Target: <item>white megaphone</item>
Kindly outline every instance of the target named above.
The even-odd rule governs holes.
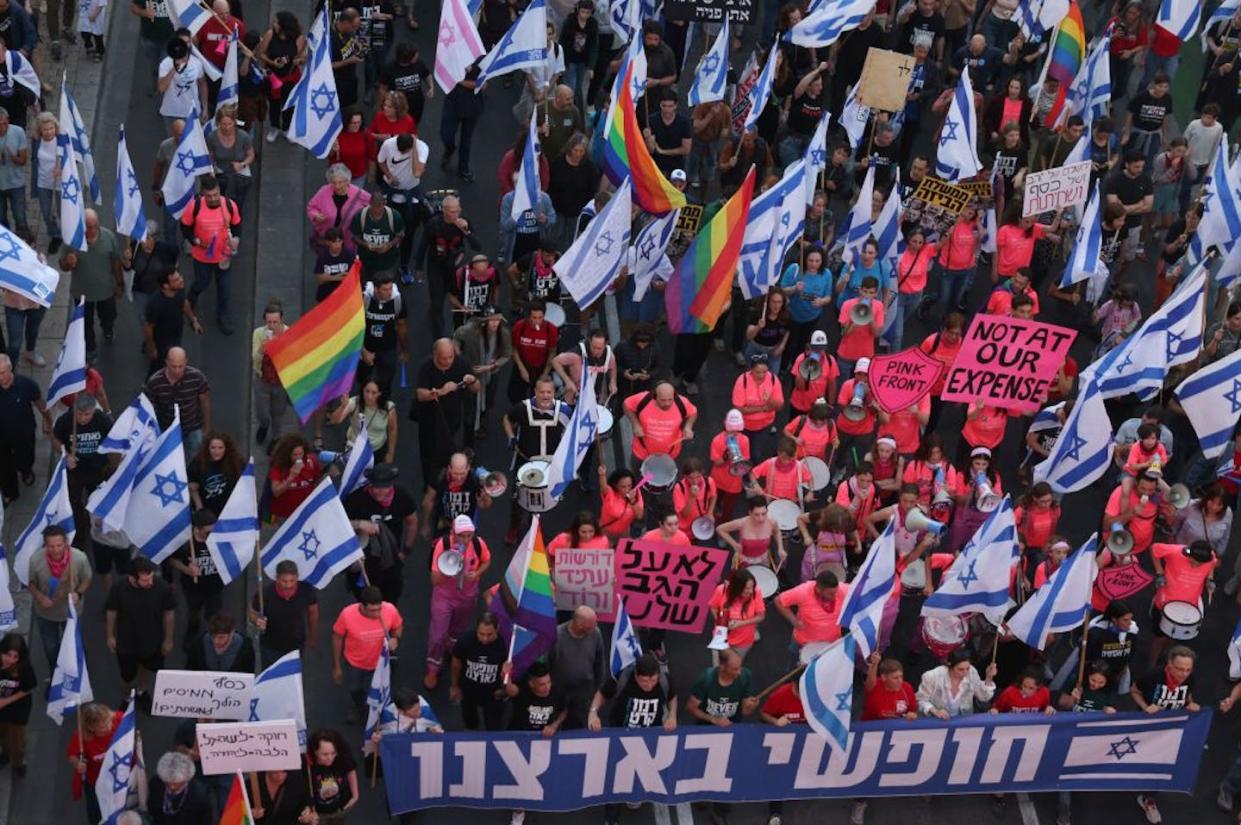
[[[729,434],[726,438],[725,460],[728,462],[729,474],[735,477],[741,477],[747,475],[752,469],[752,462],[745,460],[742,455],[735,435]]]
[[[936,509],[941,508],[950,507],[953,502],[952,495],[945,489],[942,488],[937,491],[932,500],[932,508]]]
[[[1108,549],[1115,555],[1127,555],[1132,551],[1134,544],[1134,538],[1131,532],[1126,529],[1121,523],[1113,523],[1111,532],[1108,537],[1107,542]]]
[[[1178,483],[1171,486],[1167,494],[1167,501],[1175,509],[1183,509],[1191,503],[1191,493],[1188,487],[1182,483]]]
[[[801,378],[807,382],[811,382],[817,379],[821,376],[823,369],[823,365],[817,353],[803,359],[798,366],[798,372]]]
[[[327,467],[337,463],[344,464],[346,458],[346,454],[342,452],[328,451],[320,451],[318,454],[319,460],[322,466]]]
[[[857,301],[850,310],[849,316],[851,324],[858,326],[870,324],[874,315],[869,299],[862,298]]]
[[[490,471],[485,467],[477,466],[474,471],[476,478],[483,488],[485,493],[492,498],[496,498],[504,494],[507,488],[507,477],[499,471]]]
[[[926,531],[939,535],[947,528],[944,523],[931,519],[919,509],[915,508],[908,513],[905,518],[905,528],[911,532]]]
[[[848,405],[843,409],[842,414],[846,419],[856,422],[863,421],[866,417],[866,411],[863,405],[864,400],[866,396],[866,385],[859,382],[854,385],[852,398]]]
[[[999,507],[1002,502],[1002,497],[996,494],[992,488],[987,478],[985,473],[978,473],[975,478],[975,484],[977,492],[977,507],[981,512],[990,513]]]

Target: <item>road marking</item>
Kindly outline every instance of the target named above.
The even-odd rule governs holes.
[[[1027,793],[1017,793],[1016,795],[1023,825],[1039,825],[1039,820],[1036,809]]]
[[[671,821],[670,810],[668,806],[660,803],[653,803],[653,809],[656,825],[672,825]]]
[[[689,803],[681,803],[676,806],[676,816],[678,825],[694,825],[694,820],[692,808]]]

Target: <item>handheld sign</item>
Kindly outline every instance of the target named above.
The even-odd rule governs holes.
[[[1047,396],[1048,389],[1066,358],[1077,333],[1073,330],[1049,324],[1005,316],[980,314],[975,316],[963,340],[961,348],[948,375],[941,397],[944,402],[970,402],[981,400],[987,405],[1030,413],[1040,408]]]
[[[240,720],[248,717],[250,695],[255,679],[254,674],[225,672],[168,670],[157,671],[151,706],[151,716],[206,718],[216,720]]]
[[[916,59],[912,56],[871,46],[867,53],[858,86],[857,97],[861,104],[872,109],[886,111],[903,111],[907,103],[906,99],[912,79]]]
[[[869,375],[869,381],[874,400],[883,411],[890,414],[906,409],[920,402],[930,391],[940,376],[943,369],[943,364],[917,347],[913,347],[893,354],[872,357]]]
[[[1090,160],[1027,174],[1023,188],[1023,217],[1028,217],[1046,212],[1064,210],[1084,206],[1089,195],[1092,166]]]
[[[296,770],[300,768],[302,749],[299,743],[297,722],[291,719],[259,722],[200,724],[195,728],[204,775],[232,774],[237,771]]]

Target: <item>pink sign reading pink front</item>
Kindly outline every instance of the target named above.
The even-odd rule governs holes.
[[[942,363],[916,346],[890,355],[880,355],[872,358],[868,378],[875,401],[884,412],[892,414],[913,406],[919,402],[929,393],[941,374],[943,367]]]
[[[1044,404],[1050,386],[1064,362],[1077,333],[1073,330],[1049,324],[1006,316],[980,314],[975,316],[963,340],[961,348],[949,372],[941,397],[943,401],[969,403],[980,400],[991,406],[1026,412],[1036,411]]]

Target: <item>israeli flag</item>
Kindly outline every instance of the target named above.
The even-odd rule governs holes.
[[[197,109],[185,118],[185,128],[175,149],[161,189],[165,204],[171,214],[178,220],[195,195],[195,184],[198,176],[211,173],[213,169]]]
[[[269,577],[276,578],[276,564],[286,559],[296,562],[300,579],[319,589],[327,587],[338,572],[364,557],[342,504],[330,479],[324,477],[312,493],[279,528],[263,549],[260,557],[263,569]]]
[[[1066,167],[1089,159],[1090,135],[1090,128],[1088,124],[1084,129],[1082,134],[1062,163],[1062,167]]]
[[[629,251],[629,259],[628,263],[630,274],[634,281],[634,301],[641,301],[656,276],[666,281],[674,269],[666,254],[667,247],[673,237],[680,212],[679,207],[664,215],[655,217],[639,231]]]
[[[1087,127],[1097,118],[1107,115],[1110,107],[1111,93],[1110,60],[1110,35],[1105,35],[1095,44],[1067,93],[1067,106],[1069,114],[1079,114]]]
[[[117,233],[138,241],[146,236],[146,221],[142,196],[142,187],[136,176],[128,151],[124,124],[119,129],[116,185],[114,195],[114,210]]]
[[[254,555],[260,532],[258,516],[254,465],[251,457],[229,496],[211,533],[206,540],[207,549],[214,562],[219,576],[226,585],[236,578],[240,578]]]
[[[610,100],[614,102],[618,100],[621,88],[630,66],[634,67],[630,82],[631,97],[635,104],[644,94],[647,83],[647,61],[641,38],[637,38],[629,44],[626,50],[622,53],[616,76],[613,81]],[[609,107],[606,123],[610,124],[611,120],[616,109],[614,105]]]
[[[1217,143],[1215,156],[1204,180],[1201,192],[1201,202],[1204,213],[1196,233],[1190,243],[1190,250],[1194,260],[1201,260],[1210,246],[1218,246],[1225,252],[1229,251],[1241,235],[1241,176],[1237,175],[1237,170],[1229,165],[1227,141],[1222,140]]]
[[[545,0],[535,0],[522,12],[488,54],[482,59],[475,92],[480,93],[486,80],[520,70],[541,67],[547,59],[547,20]]]
[[[827,740],[829,748],[841,752],[847,751],[852,712],[854,663],[859,644],[853,634],[843,637],[816,657],[807,665],[800,678],[799,693],[806,712],[806,721],[815,732]]]
[[[1239,620],[1237,626],[1235,627],[1228,646],[1227,653],[1229,664],[1229,678],[1233,680],[1241,680],[1241,620]]]
[[[899,169],[896,169],[894,183],[879,215],[872,228],[872,232],[878,244],[879,260],[895,264],[903,250],[904,245],[900,227],[903,208],[900,193],[900,180]],[[895,318],[897,314],[893,313],[889,318]]]
[[[855,150],[861,145],[871,113],[870,108],[861,104],[857,97],[858,85],[849,88],[848,95],[841,114],[840,123],[847,135],[851,148]]]
[[[1066,632],[1078,627],[1089,617],[1093,584],[1098,571],[1096,557],[1098,541],[1096,534],[1065,560],[1043,587],[1039,588],[1021,608],[1007,620],[1006,627],[1011,634],[1031,648],[1044,650],[1050,634]]]
[[[1041,35],[1054,29],[1069,12],[1070,0],[1019,0],[1018,7],[1015,16],[1021,30],[1027,39]]]
[[[394,703],[390,702],[383,710],[379,717],[377,728],[368,727],[364,735],[361,749],[363,754],[368,756],[376,752],[375,744],[371,738],[376,728],[383,737],[393,733],[409,733],[421,730],[417,725],[401,728],[399,713]],[[419,720],[433,727],[443,728],[442,724],[430,703],[420,694],[418,698]]]
[[[278,659],[257,675],[250,696],[248,721],[269,721],[285,719],[293,719],[297,723],[300,743],[304,748],[307,737],[307,730],[300,656],[299,651],[293,650]]]
[[[1060,286],[1066,288],[1087,279],[1107,273],[1107,267],[1098,259],[1102,248],[1102,234],[1099,185],[1097,181],[1093,187],[1077,229],[1075,241],[1070,258],[1065,268]]]
[[[1162,0],[1155,20],[1156,24],[1182,41],[1186,41],[1197,31],[1201,18],[1202,4],[1200,0]]]
[[[7,72],[7,76],[30,91],[37,101],[43,97],[41,81],[29,60],[17,48],[11,48],[6,50],[5,60]]]
[[[636,663],[643,653],[637,634],[625,607],[622,595],[616,594],[617,609],[611,637],[611,650],[609,664],[611,674],[615,679],[628,667]]]
[[[1050,455],[1034,468],[1034,480],[1048,482],[1056,492],[1062,495],[1080,490],[1088,486],[1104,474],[1110,465],[1113,445],[1113,430],[1104,405],[1104,399],[1093,382],[1083,382],[1083,389],[1068,416]]]
[[[598,406],[594,391],[584,391],[579,394],[568,426],[559,441],[550,463],[547,481],[549,492],[553,499],[559,500],[577,476],[578,469],[587,452],[595,443],[598,430]]]
[[[135,447],[124,455],[116,469],[90,496],[87,503],[87,510],[98,519],[101,527],[107,531],[124,531],[130,502],[137,476],[142,469],[151,448],[150,443]]]
[[[1197,371],[1179,385],[1176,390],[1177,398],[1197,433],[1205,458],[1217,458],[1232,442],[1232,435],[1241,412],[1241,349]]]
[[[875,7],[877,0],[819,0],[810,13],[785,34],[783,39],[796,45],[811,48],[823,48],[832,45],[846,32],[857,28],[863,20]]]
[[[30,562],[35,553],[43,547],[43,530],[50,526],[57,526],[64,529],[70,542],[75,538],[75,522],[68,490],[65,458],[62,454],[50,477],[48,485],[30,522],[18,537],[14,545],[14,566],[18,579],[23,586],[28,586]]]
[[[965,613],[981,613],[995,625],[999,625],[1010,604],[1010,579],[1012,568],[1020,560],[1021,550],[1018,543],[1013,509],[1006,495],[1001,506],[991,512],[944,574],[939,588],[925,601],[921,612],[923,616],[956,616]]]
[[[218,96],[215,111],[217,115],[223,106],[234,105],[240,103],[239,88],[239,63],[237,30],[232,30],[229,37],[224,67]]]
[[[370,742],[372,735],[386,722],[395,722],[396,718],[392,701],[391,678],[391,657],[386,631],[376,668],[372,673],[372,680],[366,696],[366,703],[368,707],[368,714],[363,734],[363,743]],[[393,714],[390,719],[384,717],[389,713]]]
[[[843,258],[846,264],[851,263],[856,255],[860,255],[861,248],[872,234],[872,214],[875,173],[874,164],[870,164],[847,221],[846,229],[843,235]]]
[[[1241,6],[1241,0],[1225,0],[1211,12],[1202,30],[1201,39],[1203,52],[1207,51],[1206,33],[1218,23],[1227,22]]]
[[[997,253],[996,241],[999,227],[994,198],[991,203],[983,210],[980,237],[980,251],[992,255]],[[990,179],[993,192],[997,190],[999,180],[998,167],[994,167]]]
[[[131,691],[130,700],[118,726],[112,735],[109,746],[103,755],[101,767],[94,787],[101,814],[100,825],[114,825],[121,814],[129,808],[130,793],[137,793],[141,771],[141,758],[137,747],[136,714],[135,694]]]
[[[805,180],[805,203],[808,208],[813,205],[818,179],[825,169],[828,161],[827,140],[827,131],[831,116],[829,112],[825,112],[811,138],[803,157]]]
[[[86,206],[84,202],[84,193],[79,175],[76,155],[70,136],[64,132],[66,125],[62,120],[57,139],[58,144],[59,190],[60,197],[59,216],[64,245],[81,252],[85,252],[87,248],[85,236],[84,213]]]
[[[5,227],[0,226],[0,288],[13,292],[35,302],[45,308],[49,308],[58,286],[59,276],[57,269],[43,262],[36,251]]]
[[[465,76],[472,63],[486,53],[476,26],[473,16],[481,5],[481,0],[473,0],[468,4],[462,0],[447,0],[442,4],[437,39],[437,43],[441,45],[436,51],[433,73],[437,82],[446,94],[452,91]]]
[[[91,201],[96,204],[103,203],[100,182],[96,173],[93,154],[88,131],[63,74],[62,79],[59,119],[60,128],[68,131],[68,135],[73,146],[77,159],[81,164],[89,189]]]
[[[748,95],[751,104],[744,122],[743,131],[748,131],[756,124],[771,97],[774,86],[774,76],[781,54],[777,45],[773,44],[763,68]]]
[[[936,175],[950,182],[970,178],[978,174],[983,168],[977,153],[977,124],[974,106],[974,93],[968,72],[963,72],[954,92],[947,116],[942,126],[936,158]]]
[[[640,0],[612,0],[606,4],[608,16],[614,34],[620,37],[622,41],[631,43],[635,39],[641,42],[642,38],[634,36],[640,31],[642,21],[641,14],[642,13]]]
[[[777,279],[780,268],[789,253],[804,235],[807,210],[803,199],[797,197],[798,191],[813,193],[814,181],[808,174],[806,162],[803,158],[785,168],[784,174],[777,186],[784,194],[778,204],[774,230],[771,234],[766,266],[773,279]]]
[[[359,431],[352,444],[339,483],[339,497],[343,501],[353,492],[366,484],[366,472],[374,466],[374,452],[365,431],[365,427],[359,427]]]
[[[539,203],[540,186],[539,171],[539,159],[541,155],[541,145],[538,121],[539,115],[538,106],[532,108],[529,125],[528,136],[523,153],[514,191],[510,213],[512,220],[519,221],[524,213],[536,209]]]
[[[0,631],[5,631],[18,627],[18,620],[13,595],[10,589],[9,568],[3,544],[0,540]],[[3,536],[4,514],[3,502],[0,502],[0,536]]]
[[[848,628],[858,644],[863,659],[879,648],[879,633],[885,606],[892,593],[896,573],[895,516],[889,522],[881,535],[872,545],[856,576],[850,584],[841,609],[839,623],[841,628]]]
[[[47,714],[59,727],[64,717],[74,713],[78,707],[93,701],[93,693],[86,664],[79,621],[74,598],[67,599],[68,619],[60,644],[56,663],[47,695]]]
[[[116,453],[125,454],[136,448],[143,449],[157,438],[160,432],[156,415],[152,404],[144,394],[140,393],[122,413],[115,420],[111,429],[102,441],[98,450],[101,453]]]
[[[720,30],[711,46],[700,59],[688,97],[689,106],[694,106],[705,103],[723,100],[729,66],[728,53],[730,39],[728,18],[726,14]]]
[[[84,305],[85,299],[83,295],[75,307],[68,326],[46,394],[46,406],[50,409],[64,397],[86,389],[86,359]]]
[[[597,215],[552,268],[579,307],[586,308],[600,298],[617,277],[626,259],[626,253],[631,237],[631,182],[627,177]]]
[[[304,147],[319,159],[325,159],[343,128],[339,98],[331,65],[330,38],[326,35],[313,42],[309,64],[305,73],[290,94],[283,109],[294,111],[287,137],[290,141]],[[326,33],[328,9],[325,4],[320,16],[323,28]]]
[[[780,278],[779,263],[770,261],[772,241],[775,234],[777,216],[780,211],[782,194],[780,186],[776,185],[754,198],[745,228],[742,245],[739,256],[737,277],[738,285],[746,300],[753,300],[765,294],[772,283]]]
[[[191,508],[179,410],[177,405],[172,424],[157,438],[135,476],[126,511],[123,530],[144,555],[158,565],[189,540],[191,528]]]
[[[188,28],[192,35],[196,35],[199,29],[212,17],[212,13],[201,3],[197,0],[167,0],[168,11],[174,23],[174,28]]]

